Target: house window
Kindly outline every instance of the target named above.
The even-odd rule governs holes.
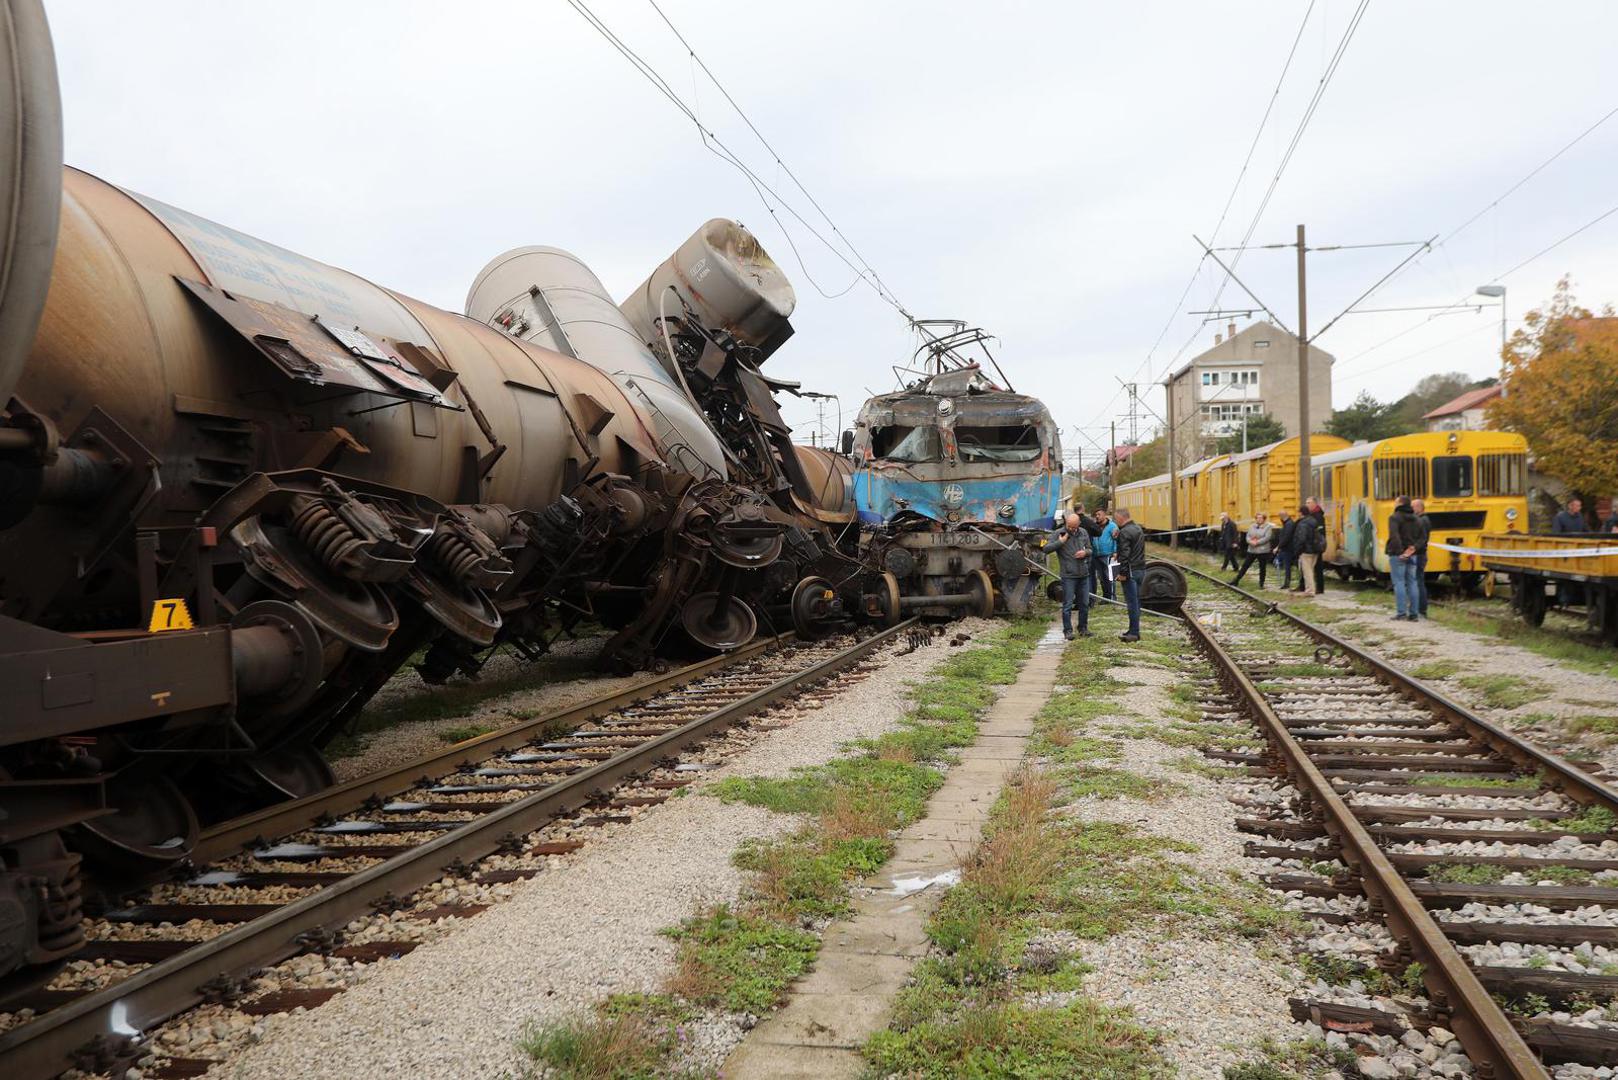
[[[1202,385],[1207,386],[1213,384],[1214,378],[1211,372],[1203,372],[1201,378]]]
[[[1270,341],[1266,339],[1257,339],[1252,344],[1253,349],[1267,349],[1270,345]]]

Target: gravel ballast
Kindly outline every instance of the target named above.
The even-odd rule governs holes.
[[[472,919],[450,921],[445,931],[404,957],[370,966],[362,982],[315,1010],[264,1019],[259,1041],[209,1073],[244,1080],[316,1075],[378,1078],[519,1075],[525,1064],[515,1045],[526,1025],[576,1014],[613,992],[655,990],[671,968],[676,946],[658,931],[714,903],[733,901],[743,883],[729,856],[743,840],[779,836],[797,827],[797,819],[695,795],[703,786],[727,775],[777,774],[826,761],[848,740],[891,730],[905,711],[907,686],[954,652],[940,640],[903,657],[890,650],[886,662],[830,698],[797,702],[768,719],[788,726],[756,737],[751,746],[697,775],[690,794],[645,810],[632,826],[616,828],[514,890],[511,899]],[[741,1032],[739,1025],[697,1024],[698,1057],[718,1063]],[[993,628],[992,621],[968,620],[950,628],[976,635]]]

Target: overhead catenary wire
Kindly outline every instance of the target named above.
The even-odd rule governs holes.
[[[1242,183],[1246,176],[1263,133],[1267,126],[1315,6],[1316,0],[1310,0],[1254,135],[1214,228],[1209,233],[1211,240],[1217,237],[1226,220]],[[1149,375],[1152,359],[1168,332],[1196,281],[1205,262],[1205,257],[1199,260],[1141,366],[1136,368],[1131,377],[1135,379],[1144,367]]]
[[[1491,276],[1488,280],[1498,282],[1512,275],[1603,221],[1618,213],[1617,204],[1504,271]],[[1366,356],[1428,324],[1434,316],[1406,328],[1340,362],[1339,369]],[[1461,307],[1470,294],[1469,292],[1447,307]],[[1368,370],[1375,371],[1391,365],[1382,365]]]
[[[656,0],[648,0],[649,4],[687,51],[689,56],[708,78],[769,153],[775,163],[793,183],[820,215],[835,235],[842,241],[868,274],[877,290],[893,298],[892,292],[878,273],[789,166],[785,162],[748,115],[668,16]],[[894,298],[895,303],[903,311],[903,306]]]
[[[1322,74],[1293,134],[1261,201],[1240,241],[1239,249],[1247,249],[1281,181],[1328,89],[1368,8],[1370,0],[1360,0]],[[1211,308],[1217,307],[1243,252],[1238,250],[1207,306]],[[1172,371],[1200,333],[1200,325],[1192,331],[1164,368],[1164,376]],[[1212,256],[1204,247],[1205,258]],[[1199,261],[1198,272],[1203,267]]]
[[[744,162],[698,115],[654,68],[596,15],[583,0],[567,0],[568,4],[696,127],[704,146],[741,172],[751,185],[785,237],[806,279],[824,296],[831,298],[844,295],[862,281],[910,323],[914,324],[914,318],[872,271],[855,264],[839,247],[831,242],[786,199]],[[772,204],[771,199],[789,214],[823,246],[855,274],[855,279],[839,292],[831,293],[822,288],[809,271],[791,233]]]
[[[1614,107],[1534,166],[1502,192],[1445,234],[1433,244],[1431,250],[1444,252],[1447,260],[1449,255],[1447,244],[1503,202],[1618,114],[1618,107]],[[1400,331],[1343,362],[1348,363],[1420,329],[1429,320],[1425,320]],[[1608,215],[1603,215],[1512,269],[1508,274],[1551,250]],[[1394,279],[1395,274],[1378,286],[1378,291]],[[1422,259],[1418,258],[1410,265],[1419,265]]]

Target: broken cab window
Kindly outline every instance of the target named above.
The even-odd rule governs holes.
[[[962,461],[1027,462],[1037,460],[1041,453],[1038,430],[1033,426],[969,427],[957,426],[955,430],[956,442]]]
[[[894,426],[878,429],[873,433],[872,448],[875,458],[910,463],[934,462],[941,460],[942,450],[938,429],[930,426],[915,427]]]

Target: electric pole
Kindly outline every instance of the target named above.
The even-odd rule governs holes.
[[[1178,549],[1178,526],[1177,471],[1175,449],[1175,420],[1171,374],[1165,380],[1167,454],[1169,481],[1168,486],[1169,496],[1170,548]]]
[[[1298,344],[1298,374],[1299,419],[1297,435],[1299,439],[1298,484],[1300,501],[1312,495],[1312,467],[1310,449],[1309,380],[1309,352],[1311,341],[1307,326],[1306,233],[1304,224],[1298,224],[1295,244],[1271,244],[1258,246],[1270,249],[1297,247],[1298,328],[1295,337]],[[1314,336],[1321,336],[1345,316],[1357,313],[1358,305],[1394,276],[1423,251],[1431,250],[1435,237],[1425,241],[1412,241],[1373,245],[1328,245],[1315,250],[1330,251],[1369,246],[1411,247],[1416,249],[1345,308],[1326,322]],[[1219,257],[1214,249],[1194,235],[1193,239],[1202,247],[1206,257],[1211,258],[1269,317],[1278,328],[1289,333],[1283,322]]]
[[[1309,379],[1309,342],[1307,323],[1306,257],[1305,226],[1301,223],[1297,227],[1298,346],[1298,394],[1300,410],[1299,426],[1298,487],[1300,501],[1306,500],[1312,493],[1312,474],[1310,458]]]
[[[1116,509],[1116,492],[1117,488],[1116,473],[1118,469],[1118,464],[1116,450],[1116,420],[1110,423],[1108,476],[1107,477],[1110,490],[1109,509]]]

